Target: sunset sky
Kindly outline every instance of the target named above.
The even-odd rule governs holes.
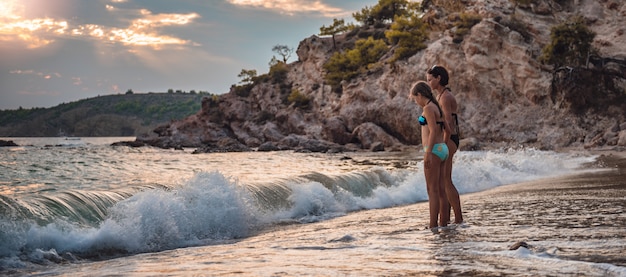
[[[255,69],[260,74],[267,73],[272,56],[278,55],[270,50],[276,45],[287,45],[295,50],[288,62],[297,60],[295,52],[301,40],[319,33],[320,26],[332,24],[333,18],[352,21],[352,13],[376,4],[377,0],[136,0],[0,0],[0,109],[47,107],[102,95],[124,93],[131,88],[135,93],[165,92],[169,89],[188,91],[193,90],[221,94],[227,92],[230,86],[242,80],[237,75],[244,69]]]

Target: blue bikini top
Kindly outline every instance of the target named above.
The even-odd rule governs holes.
[[[428,124],[426,118],[424,116],[420,116],[418,119],[419,124],[423,126]],[[442,121],[438,121],[435,123],[441,126],[441,128],[444,128],[444,122]]]

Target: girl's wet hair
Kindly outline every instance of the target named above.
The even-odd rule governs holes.
[[[447,71],[445,67],[436,65],[434,65],[426,72],[436,78],[441,77],[440,81],[439,82],[441,86],[447,86],[449,81],[449,76]]]
[[[442,110],[435,96],[433,95],[431,87],[424,81],[417,81],[413,86],[410,91],[411,95],[416,96],[419,94],[425,97],[435,104],[437,107],[440,113],[440,115],[444,115],[443,114]]]

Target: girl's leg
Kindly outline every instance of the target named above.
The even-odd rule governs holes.
[[[443,227],[447,226],[450,220],[450,204],[448,199],[446,183],[446,167],[447,163],[450,158],[449,158],[441,162],[441,168],[439,178],[439,184],[440,188],[439,195],[439,203],[440,217],[439,226]]]
[[[440,206],[440,185],[439,180],[440,176],[441,166],[439,165],[441,160],[437,157],[430,153],[425,154],[434,156],[430,157],[431,161],[431,164],[429,168],[424,167],[425,178],[426,182],[429,204],[430,221],[429,226],[431,229],[439,226],[438,221]]]

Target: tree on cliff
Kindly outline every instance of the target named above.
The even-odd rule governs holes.
[[[333,24],[327,27],[324,24],[320,29],[320,35],[324,36],[326,35],[330,35],[332,36],[333,44],[333,49],[335,49],[336,48],[335,35],[346,31],[349,30],[355,26],[351,25],[346,25],[344,19],[339,20],[337,19],[333,19]]]
[[[287,63],[287,61],[293,52],[293,48],[291,48],[285,45],[275,45],[272,49],[272,51],[276,53],[282,57],[284,63]]]
[[[245,85],[253,83],[254,79],[257,75],[257,71],[255,70],[250,70],[242,69],[240,73],[238,75],[239,78],[242,78],[241,83]]]
[[[384,23],[393,22],[397,16],[405,17],[409,15],[409,1],[405,0],[380,0],[375,6],[369,7],[365,7],[359,12],[353,13],[353,18],[364,25],[373,25],[379,23]]]

